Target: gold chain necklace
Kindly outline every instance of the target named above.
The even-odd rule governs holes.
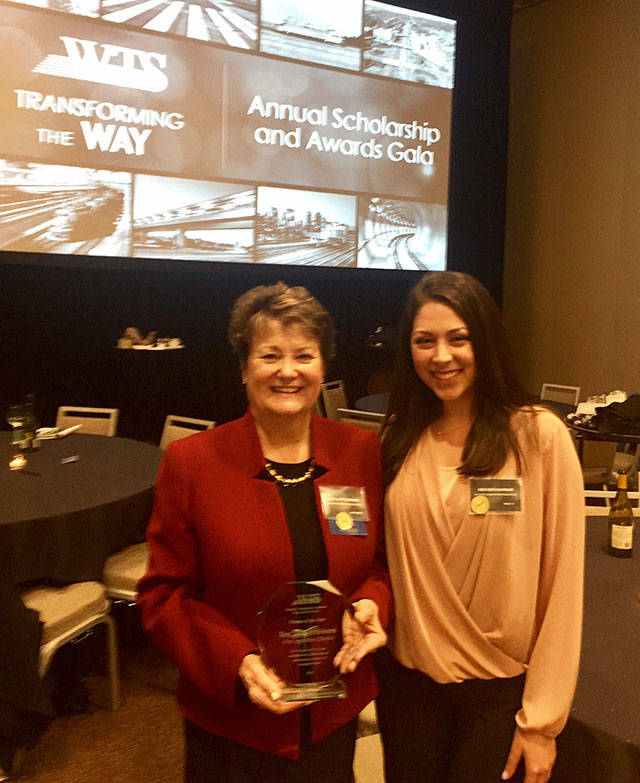
[[[277,482],[285,486],[289,486],[298,484],[308,480],[312,475],[315,467],[313,459],[311,459],[309,466],[302,476],[291,478],[287,478],[283,476],[274,469],[272,463],[269,461],[265,462],[265,469],[270,476]]]

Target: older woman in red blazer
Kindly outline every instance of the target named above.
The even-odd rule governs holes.
[[[144,629],[180,668],[178,702],[185,719],[187,783],[289,781],[350,783],[357,714],[378,692],[368,653],[385,643],[391,604],[387,575],[380,560],[382,492],[379,445],[376,435],[311,413],[334,342],[330,316],[305,289],[279,284],[252,289],[237,301],[230,322],[230,339],[239,359],[250,408],[243,418],[170,444],[158,475],[154,510],[148,533],[151,556],[149,569],[138,588]],[[283,682],[261,657],[257,637],[257,614],[283,583],[328,579],[355,607],[352,619],[347,613],[343,624],[344,643],[335,660],[347,684],[347,698],[312,702],[281,702]],[[333,492],[364,488],[368,517],[354,535],[337,527],[323,512],[322,497],[328,487]]]

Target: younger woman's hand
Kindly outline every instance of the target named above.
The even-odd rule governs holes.
[[[524,783],[547,783],[550,778],[552,769],[556,756],[556,740],[534,732],[524,732],[518,726],[515,731],[506,765],[502,774],[502,780],[509,780],[515,772],[519,762],[523,758],[525,769]]]
[[[342,623],[343,645],[334,658],[334,665],[339,668],[341,673],[353,672],[361,660],[369,653],[385,645],[387,641],[387,635],[382,626],[379,617],[378,605],[372,599],[362,599],[353,603],[354,614],[345,610]]]
[[[242,660],[238,673],[247,691],[250,700],[255,704],[276,714],[284,714],[312,703],[307,701],[287,702],[279,702],[282,692],[283,683],[273,670],[266,666],[258,654],[253,653],[245,656]]]

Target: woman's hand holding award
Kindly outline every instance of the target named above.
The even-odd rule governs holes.
[[[346,686],[334,661],[343,644],[342,634],[344,613],[351,611],[351,607],[343,594],[327,581],[312,582],[292,582],[284,584],[275,592],[258,616],[258,641],[262,660],[284,683],[279,702],[301,702],[332,698],[345,698]]]

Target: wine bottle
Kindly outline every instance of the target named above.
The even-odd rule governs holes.
[[[610,507],[608,518],[609,528],[609,554],[618,557],[631,557],[633,553],[633,542],[634,522],[632,509],[627,492],[627,477],[625,473],[618,474],[617,493]]]

